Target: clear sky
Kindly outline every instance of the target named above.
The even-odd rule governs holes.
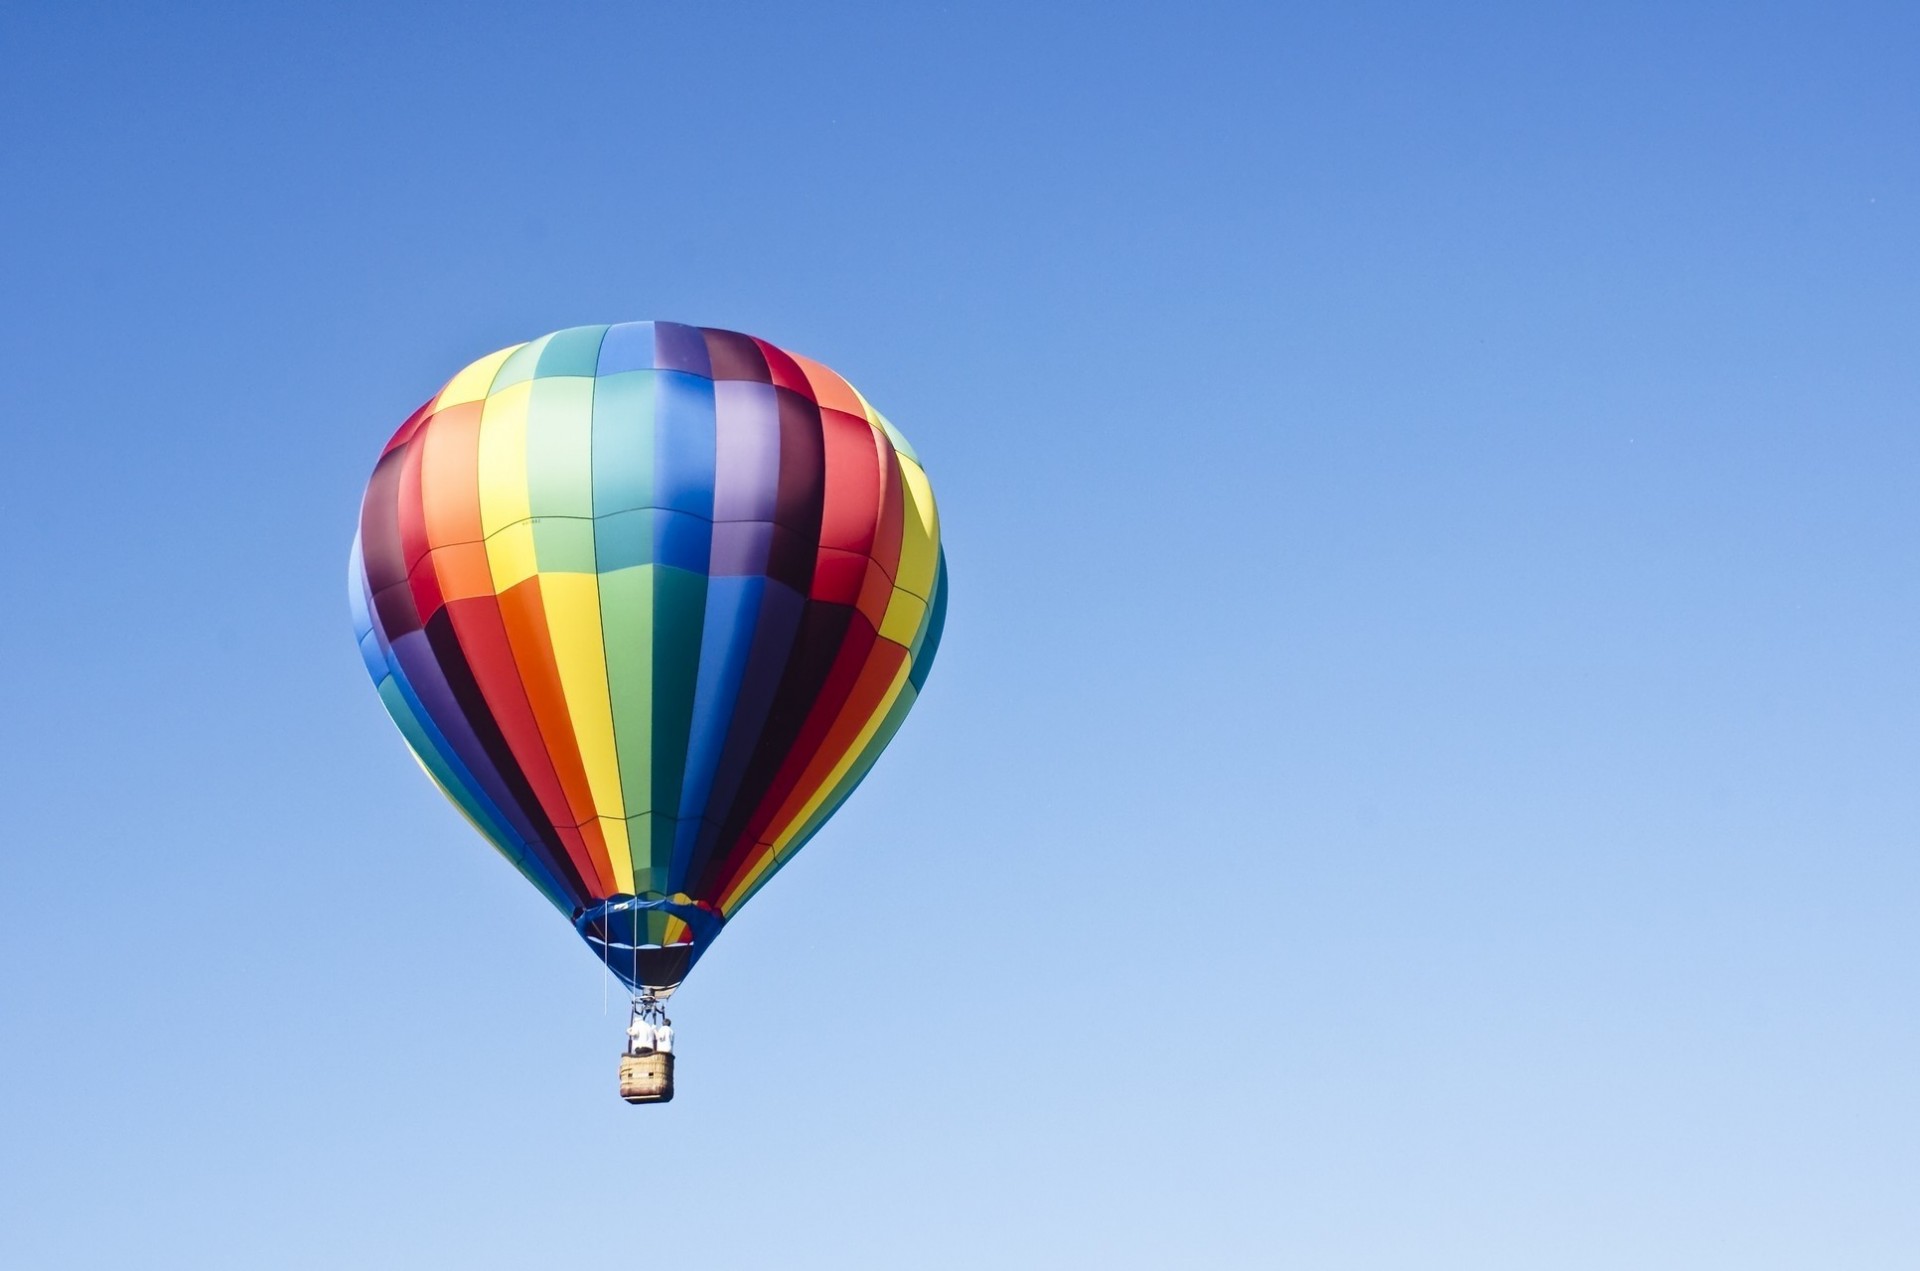
[[[1920,762],[1916,497],[1920,490],[1920,7],[1866,4],[375,4],[108,6],[17,0],[0,10],[0,279],[8,620],[0,624],[6,837],[0,860],[0,1263],[16,1267],[1304,1268],[1313,1271],[1911,1268],[1920,1244]],[[559,327],[652,317],[745,329],[841,369],[914,440],[942,502],[954,588],[945,644],[914,718],[843,814],[730,928],[675,1003],[683,1066],[675,1104],[632,1110],[613,1095],[621,1004],[578,939],[426,784],[367,684],[349,633],[343,574],[360,488],[388,432],[470,358]]]

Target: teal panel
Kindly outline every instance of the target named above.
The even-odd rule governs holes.
[[[611,571],[656,563],[654,553],[654,530],[655,514],[652,509],[642,508],[597,517],[594,522],[597,561],[601,570]]]
[[[651,507],[654,465],[655,371],[631,371],[604,377],[594,381],[592,444],[593,464],[593,509],[598,516]]]
[[[604,324],[569,328],[550,335],[537,363],[536,375],[541,378],[561,376],[592,377],[596,372],[600,346],[607,329]]]
[[[653,764],[652,808],[658,815],[653,826],[652,865],[663,869],[671,863],[675,828],[673,820],[679,808],[705,624],[707,576],[675,568],[656,567],[653,636]]]

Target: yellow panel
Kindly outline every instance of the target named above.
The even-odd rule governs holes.
[[[602,638],[598,579],[595,574],[549,573],[542,575],[539,584],[547,618],[547,629],[575,740],[597,814],[605,819],[625,817]],[[613,831],[609,826],[609,853],[622,890],[632,892],[632,861],[628,850],[625,819],[618,821],[619,850],[614,850]]]
[[[634,894],[632,863],[627,821],[603,816],[598,818],[605,840],[619,890]]]
[[[919,465],[903,455],[899,458],[904,499],[902,553],[895,584],[924,600],[930,599],[937,568],[939,533],[938,515],[928,479]]]
[[[437,410],[454,405],[481,400],[486,397],[496,372],[505,359],[524,345],[517,344],[488,355],[470,364],[455,375],[445,386],[435,400],[433,409]]]
[[[927,606],[921,598],[903,589],[894,589],[878,634],[881,638],[909,648],[918,632]]]
[[[486,547],[494,594],[502,593],[510,587],[538,573],[537,557],[532,521],[523,520],[500,531],[487,540]]]
[[[482,417],[478,447],[477,478],[483,535],[487,536],[530,515],[527,476],[527,422],[531,383],[523,381],[487,398]]]
[[[854,741],[805,804],[785,823],[785,827],[751,871],[730,889],[719,903],[722,913],[730,916],[732,908],[781,857],[796,834],[833,793],[845,775],[859,759],[886,718],[910,676],[911,664],[903,660],[881,701],[865,723]]]

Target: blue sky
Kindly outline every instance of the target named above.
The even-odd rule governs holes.
[[[7,345],[5,729],[0,1263],[36,1267],[523,1267],[621,1259],[727,1267],[1894,1268],[1920,1247],[1920,831],[1916,573],[1920,294],[1920,14],[1909,5],[627,5],[196,5],[179,12],[25,2],[0,13],[0,317]],[[348,630],[342,573],[360,486],[389,430],[466,360],[558,327],[651,317],[746,329],[841,369],[914,440],[943,505],[954,596],[939,667],[898,742],[835,822],[732,926],[676,1002],[684,1069],[674,1105],[633,1110],[612,1095],[621,1010],[578,940],[421,779],[364,680]]]

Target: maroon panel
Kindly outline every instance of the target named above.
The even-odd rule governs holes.
[[[749,819],[764,801],[769,788],[792,749],[847,637],[854,614],[852,608],[808,599],[765,720],[744,773],[729,803],[714,855],[701,864],[694,896],[718,899],[709,886],[730,874],[739,855],[752,849],[751,837],[743,837]]]
[[[405,580],[406,568],[397,515],[397,493],[407,453],[405,447],[385,453],[378,462],[370,479],[363,499],[360,526],[362,556],[369,590],[375,592]]]
[[[756,798],[752,813],[744,822],[714,880],[722,885],[737,872],[745,856],[751,853],[811,761],[852,692],[878,639],[874,627],[861,616],[853,613],[842,637],[825,666],[807,668],[814,687],[801,708],[804,717],[786,734],[779,759],[767,781],[755,790]]]
[[[421,479],[426,437],[431,425],[431,417],[416,430],[415,439],[404,448],[404,458],[395,491],[397,502],[397,521],[405,567],[410,573],[417,569],[429,549],[424,513]]]
[[[817,544],[819,536],[825,487],[825,455],[820,408],[810,400],[788,390],[776,389],[780,426],[780,459],[774,520]]]
[[[751,337],[738,332],[701,328],[711,363],[713,380],[743,380],[771,382],[771,377],[765,356],[761,352],[759,343]]]
[[[810,592],[818,553],[814,539],[776,524],[771,526],[769,547],[765,567],[766,577],[784,584],[803,597]]]

